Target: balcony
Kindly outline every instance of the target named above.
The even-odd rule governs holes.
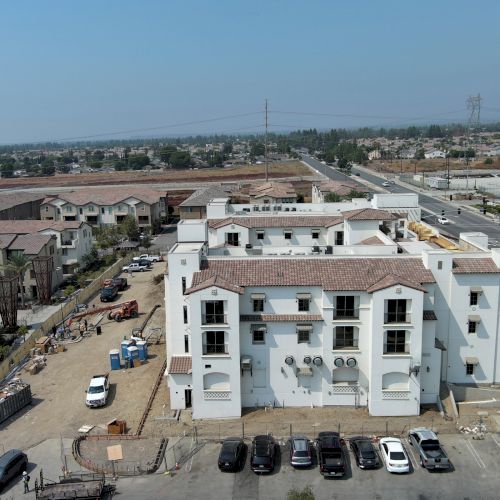
[[[389,312],[384,314],[384,324],[389,324],[400,323],[404,324],[411,323],[411,313],[403,312]]]
[[[340,341],[338,340],[334,341],[333,349],[334,351],[341,350],[358,350],[358,339],[354,339],[350,341]]]
[[[217,314],[202,314],[202,325],[208,325],[227,324],[227,315],[225,314],[215,313]]]
[[[203,355],[228,355],[229,353],[228,345],[226,344],[204,344],[203,347]]]
[[[410,391],[406,390],[391,390],[383,389],[382,392],[382,399],[385,400],[409,400],[410,398]]]
[[[349,308],[347,309],[336,309],[335,313],[334,314],[334,319],[336,320],[340,320],[359,319],[359,308]]]
[[[76,240],[65,240],[67,241],[63,241],[61,245],[61,248],[75,248],[75,246]]]
[[[204,400],[230,400],[231,398],[231,391],[223,390],[204,390],[203,392],[203,396]]]

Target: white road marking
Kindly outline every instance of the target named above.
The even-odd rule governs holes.
[[[419,464],[419,460],[413,447],[409,442],[409,438],[408,441],[405,437],[404,441],[405,445],[405,448],[408,453],[409,458],[415,470],[418,468]]]
[[[494,434],[490,434],[492,438],[498,447],[500,448],[500,443],[497,439]]]
[[[486,469],[486,466],[479,454],[472,445],[470,441],[466,440],[465,439],[465,444],[467,448],[468,448],[476,462],[480,468]]]

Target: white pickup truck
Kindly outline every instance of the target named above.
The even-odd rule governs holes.
[[[148,261],[152,263],[157,262],[161,262],[159,261],[163,260],[161,255],[141,254],[143,255],[141,255],[137,257],[133,257],[133,261],[147,260]]]
[[[104,374],[102,375],[94,375],[91,380],[87,392],[86,401],[86,405],[91,408],[104,406],[106,403],[109,391],[109,374]]]
[[[133,262],[127,266],[122,267],[122,272],[129,272],[127,273],[134,272],[142,272],[148,269],[147,265],[142,265],[138,262]]]

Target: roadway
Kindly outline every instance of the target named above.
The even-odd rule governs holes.
[[[307,155],[302,155],[303,161],[331,180],[340,181],[348,180],[367,187],[356,180],[358,177],[377,187],[371,189],[376,193],[413,193],[418,195],[419,204],[426,213],[421,219],[426,222],[439,228],[442,234],[458,238],[461,232],[483,232],[489,236],[490,246],[500,246],[500,224],[481,215],[470,212],[467,208],[453,202],[442,201],[431,195],[424,194],[405,185],[391,184],[388,188],[381,185],[387,179],[378,175],[366,172],[366,169],[353,166],[352,171],[356,176],[349,176],[330,166],[326,165]],[[437,218],[441,216],[442,210],[449,221],[449,225],[444,226],[437,223]],[[461,207],[461,215],[457,214],[459,206]]]

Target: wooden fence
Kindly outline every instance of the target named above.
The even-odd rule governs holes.
[[[79,303],[87,303],[99,290],[102,286],[102,282],[107,279],[113,277],[121,272],[121,268],[131,262],[133,255],[129,255],[124,258],[120,259],[99,276],[90,284],[76,293],[72,299],[65,303],[39,326],[22,345],[3,360],[0,364],[0,380],[6,377],[10,370],[28,355],[31,349],[35,347],[36,341],[41,337],[51,332],[52,327],[60,324],[75,310],[75,306]]]

